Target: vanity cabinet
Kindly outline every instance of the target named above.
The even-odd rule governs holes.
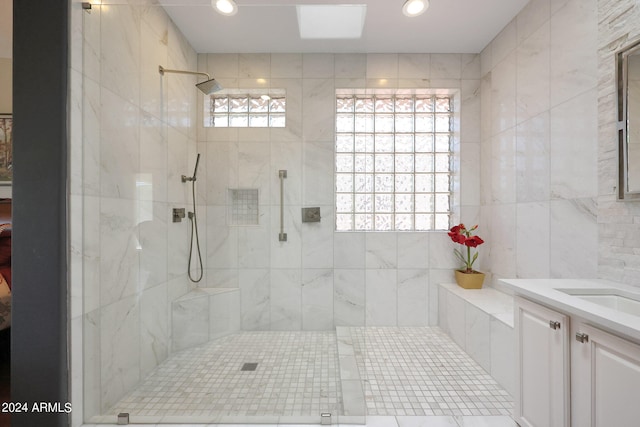
[[[576,322],[572,328],[571,355],[572,427],[634,427],[640,425],[640,403],[638,397],[640,382],[640,346],[636,344],[581,322]]]
[[[580,320],[550,309],[520,297],[515,298],[515,324],[517,348],[516,361],[517,369],[514,419],[523,427],[636,427],[640,425],[640,403],[637,398],[640,387],[640,345],[634,343],[585,323]]]
[[[515,297],[515,324],[517,348],[516,372],[515,421],[523,427],[569,427],[570,394],[569,389],[569,317],[519,297]]]

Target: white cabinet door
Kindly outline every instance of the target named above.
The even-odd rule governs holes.
[[[569,317],[556,312],[517,296],[515,302],[516,317],[515,322],[517,337],[517,360],[515,408],[515,420],[523,427],[568,427],[570,419],[569,384]]]
[[[574,329],[574,337],[571,348],[573,403],[572,425],[576,427],[636,427],[640,425],[640,404],[638,400],[640,387],[640,346],[585,324],[577,324]]]

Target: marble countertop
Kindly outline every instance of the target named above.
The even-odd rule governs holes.
[[[640,288],[600,279],[501,279],[500,283],[515,294],[570,315],[576,316],[592,325],[640,343],[640,316],[629,314],[588,301],[562,291],[567,291],[583,289],[590,290],[594,294],[605,294],[610,291],[619,293],[640,301]]]

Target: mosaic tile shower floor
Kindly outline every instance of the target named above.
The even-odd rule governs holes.
[[[243,332],[222,338],[203,346],[177,353],[158,367],[138,388],[120,401],[109,413],[127,412],[139,419],[179,421],[180,417],[207,419],[211,422],[222,417],[229,417],[270,420],[274,418],[316,416],[322,412],[343,414],[342,395],[338,349],[335,332],[283,332]],[[352,327],[339,329],[349,331],[352,348],[347,350],[354,354],[364,389],[367,414],[371,416],[485,416],[510,415],[513,405],[511,398],[498,384],[439,328]],[[258,363],[256,371],[240,371],[244,363]]]
[[[512,397],[438,327],[397,328],[391,327],[350,328],[358,368],[364,381],[364,391],[368,415],[431,415],[476,416],[511,415],[513,407]]]
[[[227,415],[234,416],[291,415],[319,414],[323,412],[340,413],[342,397],[338,375],[337,343],[334,332],[243,332],[225,337],[202,346],[177,353],[161,365],[133,392],[119,402],[111,412],[115,413],[126,412],[139,416],[178,415],[182,413],[189,416]],[[240,371],[244,363],[259,363],[255,371]]]

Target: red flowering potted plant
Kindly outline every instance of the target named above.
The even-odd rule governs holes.
[[[463,223],[451,228],[448,234],[453,242],[462,245],[466,247],[466,256],[459,249],[454,249],[454,253],[463,263],[464,267],[455,271],[456,281],[459,286],[468,289],[477,289],[481,288],[484,280],[484,274],[473,269],[473,265],[479,256],[477,251],[472,255],[471,248],[475,248],[485,242],[478,236],[472,233],[478,228],[478,224],[467,230]]]

